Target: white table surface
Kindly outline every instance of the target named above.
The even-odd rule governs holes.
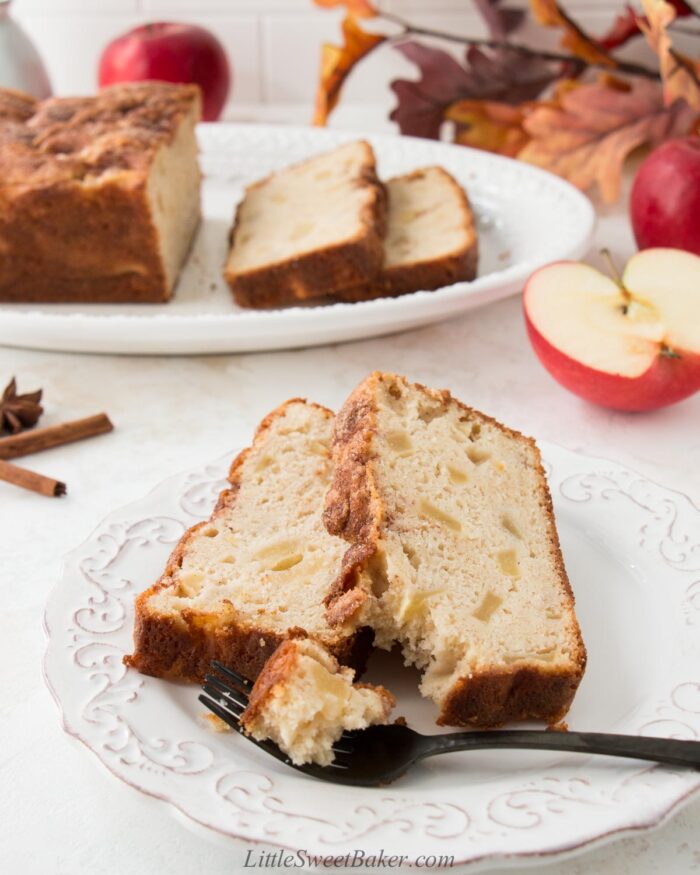
[[[111,778],[90,754],[62,733],[56,708],[41,680],[41,661],[44,644],[41,621],[46,596],[59,574],[62,554],[83,541],[98,521],[112,509],[140,497],[169,474],[203,463],[247,442],[258,419],[287,397],[301,394],[334,408],[370,369],[395,370],[435,387],[449,387],[458,397],[534,437],[625,463],[663,484],[686,492],[700,505],[700,394],[669,409],[646,415],[625,415],[591,407],[558,387],[537,362],[526,339],[519,298],[511,298],[446,323],[387,338],[310,350],[266,354],[185,358],[151,358],[83,356],[0,348],[0,384],[16,374],[21,389],[45,389],[45,425],[106,410],[117,426],[111,435],[26,458],[26,465],[68,482],[68,497],[59,500],[43,498],[0,483],[0,587],[6,607],[0,618],[0,872],[45,875],[141,875],[147,873],[230,875],[244,870],[245,848],[232,842],[218,843],[188,830],[163,807]],[[675,815],[665,826],[539,869],[552,875],[682,873],[700,869],[700,798]],[[621,262],[634,250],[623,205],[601,212],[597,243],[612,247]]]

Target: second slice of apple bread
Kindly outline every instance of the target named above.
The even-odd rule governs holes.
[[[328,530],[352,543],[328,602],[330,621],[342,624],[361,611],[375,630],[376,643],[387,648],[399,641],[407,661],[423,669],[421,693],[437,702],[440,724],[494,726],[511,720],[532,718],[555,722],[567,711],[585,668],[585,652],[574,611],[574,601],[561,554],[547,485],[535,442],[454,400],[447,391],[430,390],[392,374],[374,373],[357,387],[336,417],[334,449],[335,479],[328,496],[325,517]]]

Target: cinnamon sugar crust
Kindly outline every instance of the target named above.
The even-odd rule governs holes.
[[[17,91],[0,89],[0,189],[15,186],[27,189],[79,182],[96,181],[99,177],[120,175],[123,182],[140,182],[140,176],[148,167],[154,153],[162,144],[171,142],[179,123],[201,101],[198,86],[147,82],[115,85],[89,97],[53,97],[39,102]]]

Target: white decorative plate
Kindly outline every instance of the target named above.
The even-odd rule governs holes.
[[[435,292],[421,292],[391,300],[286,309],[266,312],[246,311],[235,306],[221,275],[234,208],[246,184],[272,171],[359,135],[318,129],[218,123],[200,125],[201,162],[205,176],[203,188],[204,221],[172,302],[166,305],[0,305],[0,344],[82,352],[149,354],[188,354],[251,351],[310,346],[392,333],[432,322],[521,290],[532,270],[553,260],[583,256],[590,242],[595,221],[593,208],[587,198],[561,179],[523,163],[458,146],[390,135],[367,135],[377,154],[380,174],[385,178],[428,164],[442,164],[466,187],[477,211],[480,240],[479,278],[470,283],[459,283]]]
[[[282,765],[236,734],[216,734],[206,722],[196,687],[157,680],[124,668],[121,656],[130,651],[134,596],[158,576],[171,549],[187,527],[210,513],[229,459],[169,479],[142,500],[111,514],[66,561],[63,575],[46,608],[45,676],[61,710],[66,731],[82,741],[114,775],[145,793],[168,802],[189,819],[221,834],[322,855],[355,852],[453,856],[456,863],[489,865],[559,854],[627,831],[654,826],[700,787],[700,773],[623,760],[530,752],[460,753],[428,760],[392,786],[377,790],[337,786],[314,781]],[[687,499],[611,462],[584,457],[551,445],[544,449],[566,563],[576,595],[578,612],[589,655],[588,669],[568,719],[572,728],[690,738],[700,738],[700,511]],[[399,696],[398,710],[420,731],[436,731],[434,707],[418,697],[414,675],[390,655],[374,657],[368,678],[380,678]]]

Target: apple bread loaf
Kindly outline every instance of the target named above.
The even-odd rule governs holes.
[[[170,297],[198,225],[200,177],[194,128],[200,116],[200,91],[194,86],[160,83],[143,83],[113,86],[92,97],[49,99],[39,103],[24,95],[0,89],[0,302],[134,302],[164,302]]]
[[[245,731],[257,740],[272,739],[297,765],[312,762],[325,766],[334,760],[332,746],[346,730],[357,730],[386,722],[396,700],[384,687],[353,683],[354,670],[340,665],[335,657],[316,641],[296,636],[283,642],[264,665],[251,693],[248,706],[239,720]]]
[[[385,226],[385,193],[376,175],[374,152],[367,142],[360,141],[346,144],[296,165],[278,171],[249,187],[237,209],[231,236],[231,247],[224,273],[236,302],[243,307],[272,308],[330,296],[367,281],[378,273],[382,264]]]
[[[356,388],[336,418],[334,444],[335,474],[327,499],[325,519],[329,532],[350,542],[341,571],[327,600],[329,622],[344,625],[359,611],[375,629],[375,643],[385,647],[400,641],[406,661],[423,669],[421,692],[440,706],[439,724],[491,727],[511,720],[532,718],[556,722],[566,713],[583,673],[586,656],[574,611],[574,600],[563,563],[547,484],[535,443],[452,398],[448,392],[427,389],[392,374],[374,373]]]
[[[453,177],[440,166],[423,168],[390,180],[386,184],[388,208],[383,267],[379,274],[354,288],[338,292],[337,297],[346,301],[357,301],[380,297],[391,297],[421,290],[432,290],[458,282],[472,280],[477,275],[478,245],[474,219],[467,195]]]
[[[215,658],[253,681],[267,659],[292,630],[301,630],[320,642],[344,664],[361,668],[369,652],[371,635],[352,620],[331,626],[325,616],[323,604],[346,548],[344,541],[327,533],[322,522],[323,499],[331,478],[331,441],[333,414],[324,408],[295,398],[269,414],[259,426],[252,447],[239,455],[231,467],[229,488],[223,491],[211,518],[189,530],[177,545],[160,580],[136,599],[135,652],[124,661],[145,674],[200,682]]]

